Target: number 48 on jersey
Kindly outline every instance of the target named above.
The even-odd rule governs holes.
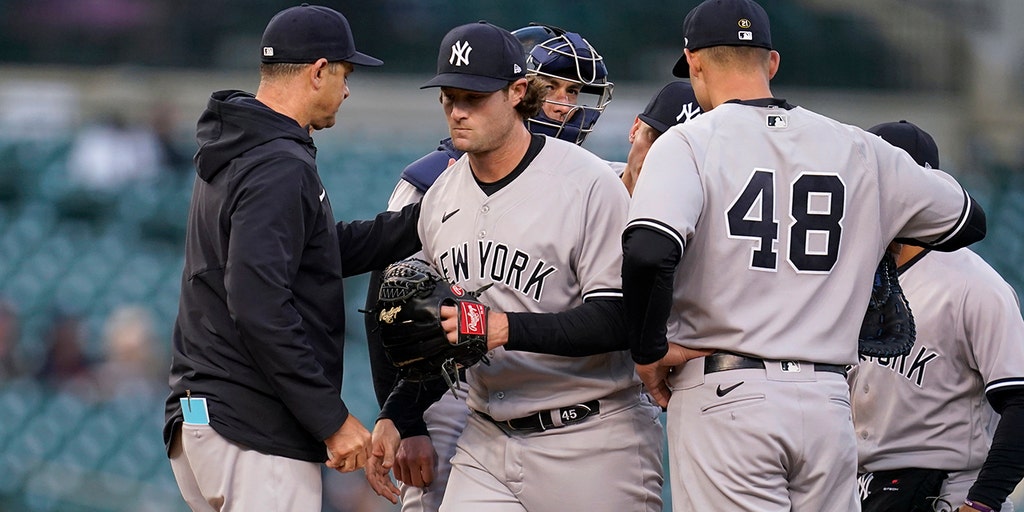
[[[789,212],[789,246],[786,250],[790,264],[799,272],[829,273],[837,261],[840,248],[842,229],[841,223],[845,209],[845,185],[837,174],[801,173],[791,185]],[[751,239],[758,242],[751,254],[750,267],[755,270],[776,271],[778,267],[777,243],[779,238],[779,217],[776,212],[776,172],[769,169],[755,169],[742,189],[726,212],[728,233],[731,238]]]

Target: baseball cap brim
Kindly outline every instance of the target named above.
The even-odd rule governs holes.
[[[637,117],[660,133],[664,133],[668,130],[669,126],[654,118],[643,113],[640,113]]]
[[[343,59],[343,61],[358,65],[369,66],[379,66],[383,65],[383,61],[357,51],[353,53],[353,55],[347,58]]]
[[[673,67],[672,72],[675,77],[684,78],[689,78],[689,65],[685,54],[684,52],[677,61]]]
[[[480,76],[461,73],[441,73],[419,87],[422,89],[434,87],[447,87],[467,90],[477,92],[493,92],[501,89],[509,84],[509,80],[505,79]]]

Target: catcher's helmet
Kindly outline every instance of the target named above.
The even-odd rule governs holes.
[[[602,58],[591,44],[579,34],[552,26],[532,23],[512,32],[522,44],[527,55],[527,76],[536,75],[565,80],[579,84],[581,94],[587,94],[576,104],[567,104],[551,100],[546,101],[570,108],[563,121],[555,120],[540,112],[526,121],[531,132],[557,137],[581,145],[611,100],[614,84],[607,79],[607,70]]]

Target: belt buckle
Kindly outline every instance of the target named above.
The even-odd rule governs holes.
[[[538,428],[542,431],[548,430],[544,425],[542,414],[549,411],[543,411],[535,414],[530,417],[516,418],[507,420],[501,422],[511,430],[515,431],[526,430],[534,430]],[[512,422],[516,420],[521,420],[532,417],[535,416],[537,421],[537,427],[528,427],[518,428],[514,426]]]

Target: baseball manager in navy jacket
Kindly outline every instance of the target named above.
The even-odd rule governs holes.
[[[312,131],[332,127],[339,107],[349,94],[347,80],[355,65],[376,66],[383,62],[356,51],[347,19],[334,9],[305,4],[280,11],[268,24],[261,43],[260,85],[255,95],[240,91],[214,92],[198,122],[195,184],[189,214],[179,312],[175,325],[164,438],[178,486],[192,510],[320,511],[322,505],[320,462],[344,472],[364,466],[371,434],[347,409],[341,397],[344,338],[343,278],[385,266],[418,250],[418,204],[365,221],[337,224],[316,166]]]

